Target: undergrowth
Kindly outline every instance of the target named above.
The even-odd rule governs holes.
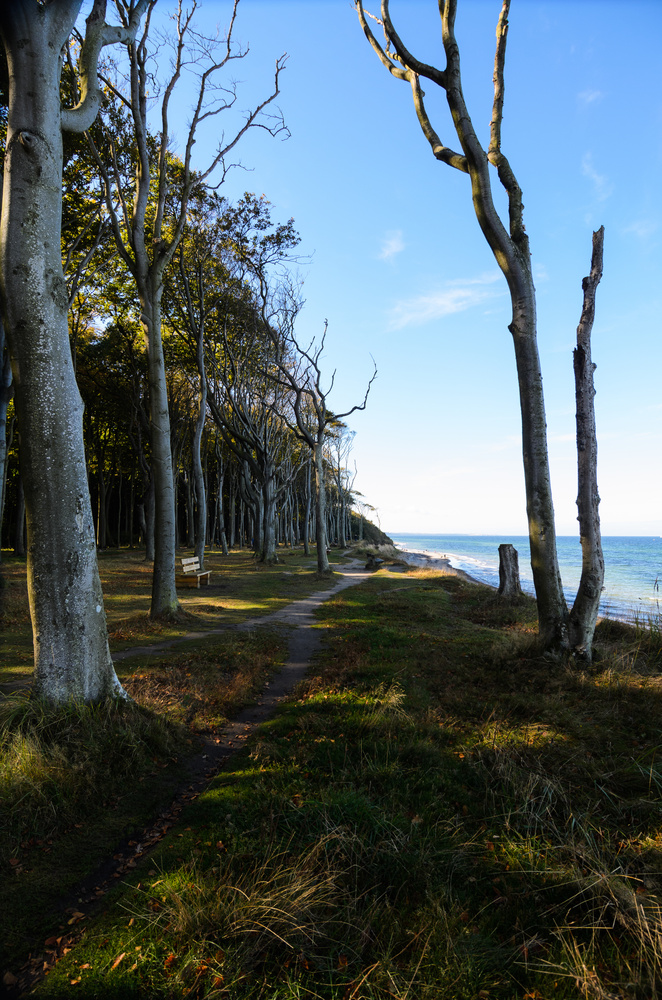
[[[184,741],[183,732],[164,719],[134,704],[118,701],[97,705],[72,704],[55,707],[25,696],[0,701],[0,863],[6,864],[11,857],[20,866],[17,856],[18,843],[35,837],[45,843],[73,824],[108,806],[113,797],[141,772],[152,770],[155,762],[180,749]]]

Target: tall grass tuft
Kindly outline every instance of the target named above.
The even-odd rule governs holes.
[[[56,707],[22,696],[0,702],[0,854],[3,859],[13,851],[18,839],[33,836],[52,837],[84,815],[88,817],[108,804],[109,799],[124,787],[126,780],[153,765],[153,760],[172,752],[181,737],[172,725],[133,704],[114,702],[99,705],[71,704]]]

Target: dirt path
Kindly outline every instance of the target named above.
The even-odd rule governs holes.
[[[53,913],[53,925],[57,926],[63,915],[75,910],[80,921],[90,918],[103,907],[105,894],[120,882],[122,875],[132,871],[147,859],[160,840],[177,821],[186,805],[194,800],[231,757],[240,750],[259,725],[273,714],[278,704],[291,693],[295,686],[305,675],[312,656],[322,644],[320,630],[315,629],[314,611],[325,601],[347,588],[362,582],[373,574],[363,569],[358,559],[340,568],[342,579],[331,589],[317,592],[268,615],[201,633],[191,633],[179,639],[147,647],[139,647],[116,654],[115,659],[166,649],[185,641],[231,630],[246,631],[267,626],[288,625],[288,659],[281,669],[266,685],[256,704],[242,711],[215,735],[204,737],[201,746],[188,760],[186,775],[179,788],[171,793],[158,814],[144,830],[119,844],[109,857],[79,885],[60,899]],[[36,985],[46,972],[81,936],[82,930],[76,926],[70,933],[55,931],[58,942],[58,953],[52,952],[50,962],[38,951],[20,969],[0,986],[0,995],[19,996]]]
[[[202,631],[190,632],[175,639],[128,648],[111,654],[113,662],[117,663],[129,658],[142,655],[151,655],[171,649],[182,643],[203,639],[230,631],[247,631],[268,624],[282,624],[299,626],[309,630],[313,623],[312,613],[319,604],[347,587],[361,582],[372,574],[362,569],[362,563],[355,559],[350,562],[337,567],[343,578],[330,590],[319,591],[270,614],[253,618],[239,624],[226,624]],[[21,680],[0,683],[0,696],[7,695],[29,688],[31,680],[22,678]],[[290,658],[302,655],[290,647]],[[289,677],[290,660],[282,669]],[[308,659],[316,647],[313,643],[308,654]]]

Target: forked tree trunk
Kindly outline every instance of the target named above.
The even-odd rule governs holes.
[[[486,152],[478,139],[463,94],[458,43],[455,34],[456,0],[440,0],[439,7],[446,66],[442,71],[419,62],[406,48],[390,20],[389,0],[382,0],[382,23],[389,42],[386,51],[373,34],[365,16],[362,0],[355,0],[360,23],[373,48],[394,77],[407,81],[411,87],[417,118],[436,158],[470,176],[472,201],[479,226],[507,282],[512,306],[512,320],[508,328],[513,336],[520,397],[523,460],[531,560],[543,649],[558,656],[569,649],[568,613],[559,572],[547,447],[545,413],[537,339],[535,290],[532,276],[529,243],[524,225],[521,190],[500,144],[504,93],[504,67],[510,0],[502,0],[502,9],[497,28],[497,45],[494,69],[494,96],[489,147]],[[434,82],[444,90],[462,154],[443,145],[428,116],[420,76]],[[494,167],[508,198],[508,230],[500,217],[493,200],[489,164]]]
[[[591,359],[591,335],[595,312],[595,299],[597,287],[602,276],[604,227],[593,234],[591,272],[583,281],[584,300],[581,318],[577,331],[577,346],[573,355],[576,392],[576,417],[578,464],[578,493],[577,502],[582,552],[582,571],[579,588],[570,616],[570,646],[575,655],[589,663],[592,658],[592,645],[604,580],[604,561],[601,542],[597,477],[597,440],[594,401],[594,365]]]
[[[60,233],[62,209],[62,129],[59,85],[61,52],[75,20],[79,4],[6,3],[0,7],[0,27],[9,65],[10,93],[0,243],[2,305],[15,382],[15,399],[21,435],[21,473],[25,490],[28,532],[28,589],[34,641],[35,694],[55,703],[71,699],[94,701],[122,693],[109,654],[103,599],[97,565],[94,527],[88,485],[82,426],[83,407],[73,371],[67,319],[68,297],[62,268]]]

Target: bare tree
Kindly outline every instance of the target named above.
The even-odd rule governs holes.
[[[594,401],[594,365],[591,358],[591,334],[594,320],[596,290],[602,276],[603,258],[604,226],[593,233],[593,245],[590,274],[583,279],[583,308],[577,331],[577,346],[573,353],[576,393],[576,416],[578,463],[578,493],[577,502],[582,550],[582,571],[579,588],[570,615],[570,644],[574,654],[589,662],[592,658],[592,645],[604,580],[604,568],[598,507],[600,501],[597,484],[597,440]]]
[[[227,447],[240,459],[246,472],[243,485],[247,496],[259,512],[257,516],[260,560],[268,564],[277,561],[275,531],[277,503],[284,494],[302,466],[302,459],[294,455],[293,436],[285,414],[290,406],[290,387],[272,376],[276,363],[274,345],[253,314],[253,330],[245,326],[233,340],[228,334],[227,326],[223,329],[221,350],[211,364],[208,385],[208,400],[210,411]],[[256,493],[252,495],[248,473],[251,473]]]
[[[281,117],[268,118],[264,110],[277,98],[284,57],[276,61],[274,91],[248,113],[229,139],[223,133],[212,161],[196,173],[193,167],[193,151],[198,130],[235,106],[237,98],[235,84],[217,85],[218,74],[246,55],[246,50],[236,49],[232,38],[240,0],[234,0],[229,28],[223,42],[205,38],[194,30],[193,23],[198,4],[194,0],[187,11],[179,1],[176,14],[171,71],[159,97],[161,128],[155,145],[148,132],[149,93],[157,85],[149,64],[153,56],[149,38],[151,19],[157,0],[148,0],[145,28],[140,39],[129,44],[130,72],[130,92],[125,96],[110,78],[105,82],[130,113],[138,156],[133,194],[128,194],[115,139],[109,134],[106,156],[92,144],[105,187],[107,207],[119,253],[134,278],[142,309],[142,319],[148,351],[150,400],[151,450],[155,496],[155,551],[151,611],[152,616],[172,616],[179,608],[175,583],[175,500],[166,381],[161,329],[162,319],[161,309],[165,271],[172,261],[184,231],[190,197],[220,165],[222,169],[221,184],[229,165],[226,159],[249,129],[260,126],[273,135],[286,130]],[[170,103],[175,89],[182,78],[195,79],[196,95],[181,163],[171,156]],[[124,22],[130,18],[133,0],[114,0]]]
[[[354,413],[365,409],[369,393],[377,374],[376,365],[367,386],[363,401],[343,413],[334,413],[327,408],[327,401],[334,384],[335,372],[331,377],[328,387],[324,388],[320,363],[324,348],[328,325],[327,321],[319,345],[311,344],[308,349],[301,348],[294,335],[293,326],[296,311],[292,310],[283,313],[288,319],[277,334],[272,322],[269,327],[272,337],[282,345],[278,363],[281,381],[293,392],[292,414],[294,419],[291,425],[297,435],[312,451],[316,481],[316,535],[318,572],[326,574],[330,572],[327,550],[326,511],[326,496],[324,454],[328,428]],[[292,365],[291,356],[286,358],[282,349],[289,344],[299,355],[299,364]]]
[[[82,0],[54,0],[46,5],[35,0],[17,0],[0,6],[0,32],[9,67],[10,89],[2,206],[0,291],[3,315],[14,374],[16,406],[21,433],[21,473],[25,490],[28,526],[28,583],[35,652],[35,693],[55,703],[71,698],[89,701],[123,693],[110,660],[102,593],[99,579],[82,432],[82,406],[73,371],[67,325],[68,294],[62,268],[60,241],[62,202],[63,130],[82,131],[93,123],[102,100],[97,79],[97,61],[104,45],[128,42],[136,33],[148,0],[134,3],[124,26],[107,25],[105,0],[96,0],[88,19],[79,61],[80,99],[75,108],[62,108],[60,96],[61,53],[73,29]]]
[[[438,0],[446,65],[443,70],[419,61],[406,47],[391,21],[389,0],[381,0],[381,19],[373,18],[384,29],[385,45],[379,43],[368,23],[362,0],[354,1],[364,33],[383,64],[395,78],[410,84],[417,118],[434,155],[441,162],[469,175],[473,202],[478,223],[508,284],[513,314],[509,327],[514,343],[520,395],[524,472],[533,576],[536,592],[541,640],[546,650],[558,652],[568,648],[568,613],[559,572],[547,446],[545,411],[536,330],[536,304],[528,237],[524,228],[522,194],[517,179],[500,145],[504,94],[504,69],[510,0],[503,0],[498,24],[494,75],[494,93],[489,145],[486,150],[479,141],[463,95],[459,48],[454,31],[458,0]],[[445,145],[429,119],[421,79],[427,80],[444,90],[461,153]],[[508,224],[504,224],[494,204],[489,166],[493,166],[508,198]]]

